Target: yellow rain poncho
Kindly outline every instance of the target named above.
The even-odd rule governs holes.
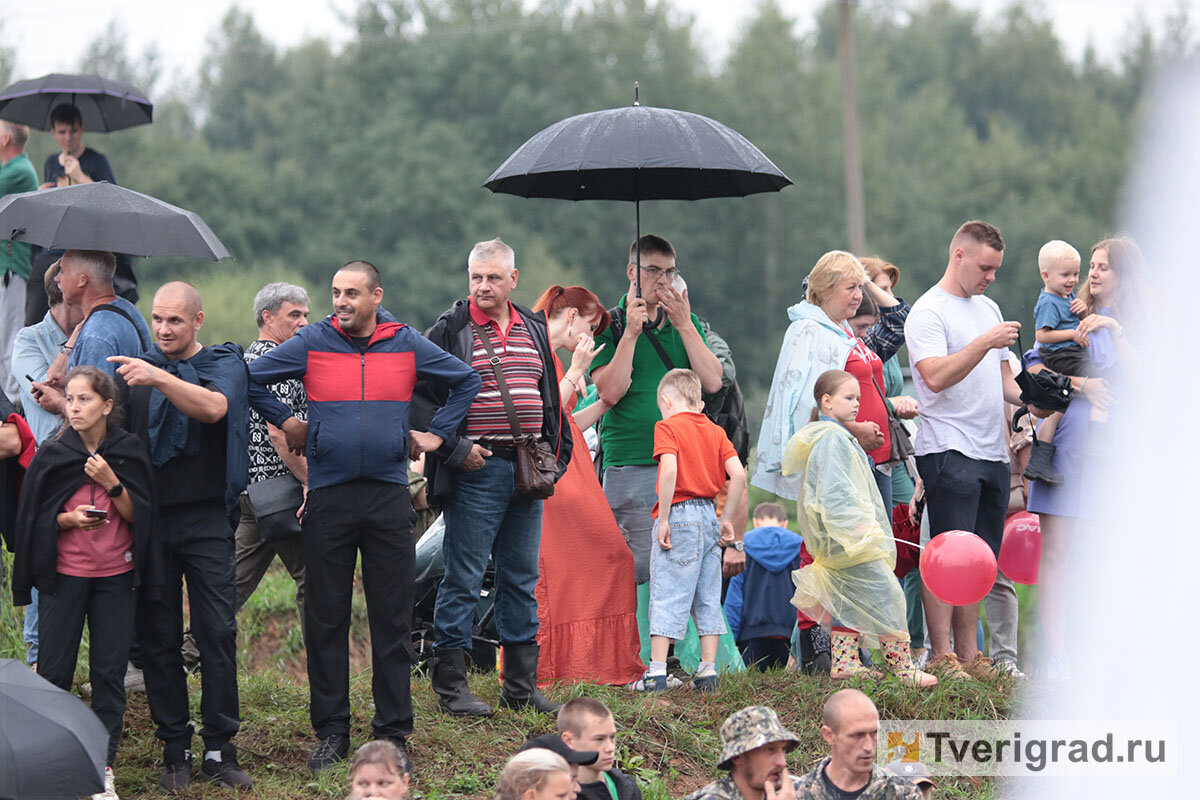
[[[908,640],[904,595],[893,573],[896,556],[889,515],[885,511],[867,458],[851,434],[836,422],[819,421],[806,425],[789,440],[782,461],[783,474],[799,474],[801,479],[798,501],[798,521],[813,563],[791,573],[796,587],[792,604],[826,627],[832,621],[860,633],[869,647],[878,647],[879,636]]]

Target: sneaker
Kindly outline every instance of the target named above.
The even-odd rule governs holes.
[[[333,765],[346,759],[349,749],[349,736],[338,734],[332,734],[320,739],[318,744],[312,753],[308,761],[308,769],[314,774],[319,773]]]
[[[220,761],[206,756],[202,762],[201,769],[202,773],[209,781],[223,788],[252,788],[254,782],[241,767],[238,762],[236,746],[229,741],[220,747]]]
[[[977,653],[975,658],[966,662],[960,662],[961,667],[973,678],[983,680],[990,680],[995,678],[1001,673],[1002,669],[998,667],[996,663],[992,658],[985,656],[981,653]]]
[[[969,679],[971,675],[963,667],[960,661],[954,653],[948,653],[930,660],[924,669],[943,680],[950,679],[954,680]]]
[[[668,678],[666,674],[658,675],[650,675],[647,671],[641,678],[629,684],[627,687],[634,691],[645,692],[665,692],[668,688]]]
[[[91,800],[120,800],[115,790],[115,785],[113,772],[111,768],[106,766],[104,776],[104,792],[91,795]]]
[[[145,692],[145,680],[142,670],[129,663],[127,669],[124,682],[126,692]]]
[[[186,743],[166,743],[163,752],[163,768],[160,778],[160,789],[169,794],[176,794],[186,789],[190,784],[192,769],[192,754]]]
[[[994,666],[998,673],[1005,673],[1018,680],[1023,680],[1027,677],[1014,660],[1006,659],[995,659]]]
[[[707,693],[715,693],[718,688],[719,675],[715,674],[699,676],[701,675],[694,676],[691,681],[691,685],[695,691]]]

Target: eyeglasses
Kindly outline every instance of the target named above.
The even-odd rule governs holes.
[[[641,269],[653,282],[665,278],[669,281],[673,281],[680,272],[675,268],[663,269],[652,266],[642,266]]]

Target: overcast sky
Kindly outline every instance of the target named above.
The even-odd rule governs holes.
[[[178,77],[192,77],[207,48],[208,38],[233,2],[222,0],[54,0],[42,3],[31,0],[7,0],[2,20],[3,42],[16,49],[15,80],[52,72],[76,70],[82,47],[115,19],[127,38],[127,51],[137,56],[154,44],[164,63],[166,84]],[[1117,46],[1124,31],[1139,12],[1155,25],[1182,3],[1192,11],[1193,19],[1200,15],[1200,0],[1035,0],[1031,3],[1046,10],[1072,56],[1078,57],[1090,40],[1103,52]],[[341,20],[357,5],[357,0],[239,0],[240,7],[249,11],[266,37],[285,47],[313,37],[327,37],[336,43],[348,37],[349,29]],[[724,53],[731,35],[757,5],[753,0],[674,0],[673,7],[695,14],[701,38],[718,55]],[[823,0],[779,0],[802,29],[810,27],[814,12]],[[1010,3],[1006,0],[956,0],[960,5],[978,7],[987,15],[993,15]],[[80,41],[80,48],[65,46],[72,41]]]

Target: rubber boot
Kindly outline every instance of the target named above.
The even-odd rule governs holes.
[[[1039,441],[1034,437],[1029,460],[1023,472],[1023,477],[1032,480],[1036,480],[1051,486],[1060,486],[1064,481],[1064,475],[1053,470],[1053,458],[1056,451],[1056,445]]]
[[[911,658],[909,642],[896,640],[881,640],[881,647],[886,665],[893,674],[903,681],[910,682],[923,688],[929,688],[935,686],[938,682],[937,677],[918,669],[914,664]]]
[[[861,675],[869,677],[882,677],[880,673],[865,666],[860,659],[859,650],[859,637],[857,633],[838,631],[834,630],[830,637],[831,642],[832,664],[829,676],[836,681],[855,675]]]
[[[532,707],[543,714],[556,714],[562,706],[545,698],[537,688],[537,671],[539,648],[537,644],[517,645],[504,644],[503,649],[503,685],[499,706],[507,708],[516,708]]]
[[[433,662],[432,685],[438,696],[439,707],[444,711],[454,716],[471,717],[492,717],[495,710],[471,693],[466,680],[465,653],[463,649],[439,649],[435,651]]]
[[[830,675],[831,665],[830,638],[828,634],[821,626],[817,625],[799,631],[797,638],[800,655],[800,669],[803,674],[817,674],[826,676]]]

